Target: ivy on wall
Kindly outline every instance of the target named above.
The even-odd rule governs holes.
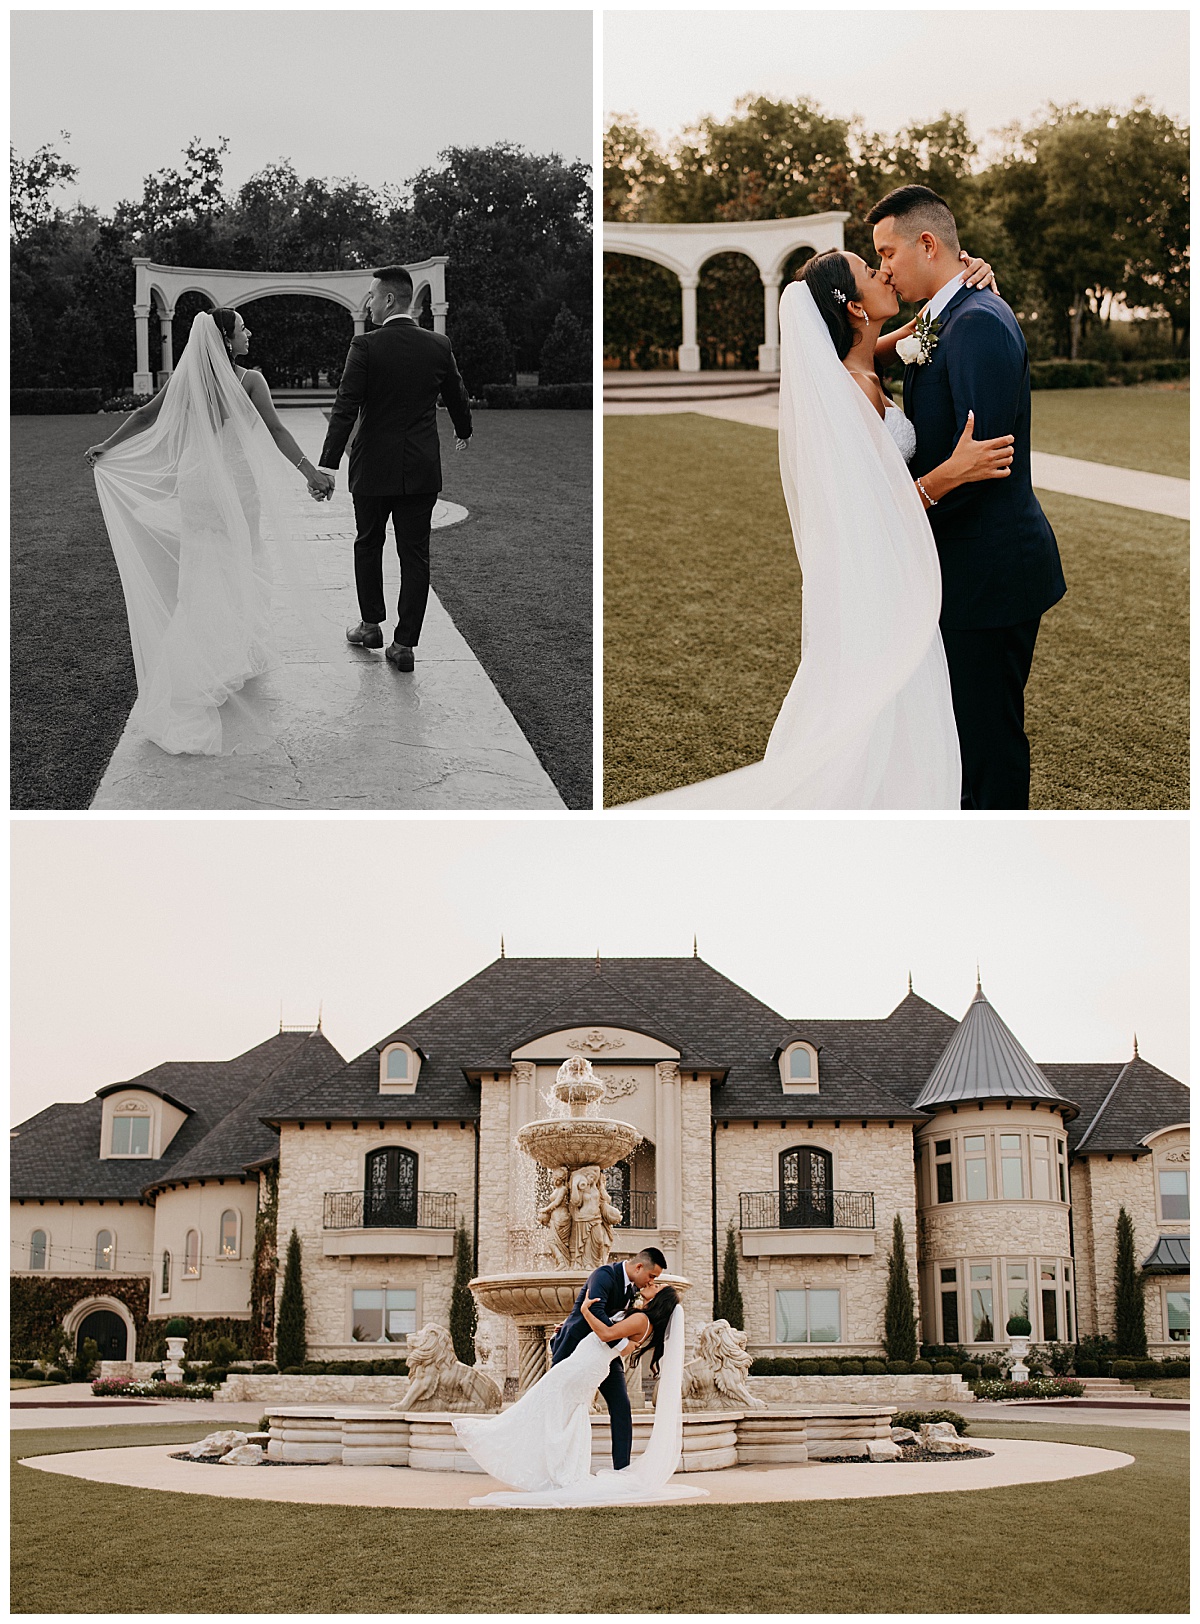
[[[255,1227],[255,1247],[251,1280],[250,1353],[256,1359],[269,1360],[273,1344],[275,1324],[275,1292],[277,1263],[278,1165],[259,1171],[258,1200]]]
[[[148,1323],[150,1277],[101,1278],[96,1275],[46,1278],[22,1275],[11,1279],[10,1342],[12,1358],[55,1359],[60,1345],[65,1341],[63,1322],[70,1310],[82,1299],[103,1296],[119,1300],[129,1309],[136,1329],[140,1354],[143,1333]]]

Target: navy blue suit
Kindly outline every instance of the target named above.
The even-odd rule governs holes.
[[[961,485],[942,498],[928,513],[939,555],[943,585],[941,621],[963,764],[962,806],[972,809],[1026,809],[1029,789],[1029,746],[1024,731],[1024,694],[1041,617],[1066,591],[1056,540],[1034,492],[1030,472],[1030,368],[1023,334],[1009,306],[991,291],[959,289],[940,314],[935,350],[926,365],[908,365],[904,378],[904,408],[918,435],[913,476],[924,475],[950,457],[973,408],[975,439],[1014,435],[1013,460],[1009,478]]]
[[[566,1358],[592,1330],[581,1314],[582,1303],[591,1298],[600,1298],[591,1312],[606,1325],[614,1324],[613,1315],[628,1311],[636,1295],[636,1288],[626,1284],[623,1264],[607,1263],[594,1270],[577,1296],[574,1306],[551,1342],[552,1365],[556,1365]],[[630,1464],[632,1444],[632,1418],[622,1361],[618,1355],[611,1363],[609,1373],[599,1387],[610,1417],[613,1468],[619,1471]]]

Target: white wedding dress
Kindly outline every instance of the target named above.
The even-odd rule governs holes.
[[[217,754],[227,747],[221,713],[230,696],[273,664],[272,589],[299,584],[290,542],[295,516],[284,460],[228,357],[216,323],[207,312],[196,317],[153,426],[99,456],[94,467],[97,492],[123,586],[138,689],[130,726],[169,753]]]
[[[605,1343],[590,1332],[566,1359],[553,1366],[515,1405],[493,1418],[453,1417],[453,1426],[467,1451],[483,1470],[514,1488],[470,1499],[472,1505],[515,1507],[576,1507],[646,1503],[705,1497],[707,1490],[670,1482],[682,1458],[682,1379],[684,1344],[683,1309],[677,1305],[669,1324],[662,1358],[653,1427],[647,1447],[626,1469],[591,1475],[591,1403],[613,1360],[629,1343]]]
[[[803,580],[800,667],[776,719],[762,760],[719,777],[629,803],[617,810],[754,810],[959,809],[961,774],[947,666],[938,627],[941,599],[940,567],[930,525],[905,463],[915,449],[914,426],[893,406],[882,419],[841,363],[807,285],[793,281],[780,300],[781,366],[779,445],[781,478]]]

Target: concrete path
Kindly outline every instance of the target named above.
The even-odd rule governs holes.
[[[329,503],[314,503],[296,478],[295,532],[306,541],[315,588],[307,615],[281,610],[278,628],[283,663],[269,674],[250,683],[222,709],[229,754],[218,756],[172,756],[125,730],[91,806],[98,810],[561,810],[564,802],[480,662],[432,592],[413,675],[396,673],[379,651],[356,650],[345,643],[345,627],[358,619],[353,582],[353,511],[343,478]],[[284,410],[281,418],[311,459],[318,458],[326,424],[316,410]],[[385,553],[385,590],[394,604],[399,576],[395,550],[390,540]],[[439,502],[434,526],[462,522],[465,509]]]
[[[1078,459],[1031,451],[1031,471],[1035,488],[1187,520],[1189,516],[1190,481]],[[658,415],[683,411],[778,430],[778,397],[761,400],[752,398],[691,402],[685,405],[655,401],[639,402],[607,402],[604,407],[605,415]]]
[[[1057,1425],[1061,1423],[1089,1426],[1105,1426],[1141,1429],[1190,1430],[1190,1414],[1187,1408],[1106,1406],[1081,1405],[1071,1401],[1048,1400],[1001,1403],[977,1401],[964,1410],[970,1421],[1026,1421]]]
[[[231,1498],[297,1503],[431,1509],[468,1509],[470,1499],[504,1487],[493,1478],[477,1473],[437,1473],[393,1467],[312,1466],[239,1468],[171,1460],[173,1445],[96,1450],[31,1458],[21,1463],[30,1468],[109,1484]],[[979,1443],[993,1452],[991,1459],[916,1463],[810,1463],[803,1466],[747,1467],[677,1476],[675,1481],[708,1490],[708,1502],[722,1504],[878,1498],[912,1494],[956,1492],[1071,1479],[1132,1465],[1133,1455],[1073,1445],[990,1438]]]

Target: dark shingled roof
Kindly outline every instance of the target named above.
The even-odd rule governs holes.
[[[478,1093],[464,1078],[464,1068],[507,1070],[512,1050],[544,1032],[564,1027],[612,1022],[658,1035],[685,1054],[684,1069],[726,1072],[725,1081],[714,1089],[713,1113],[723,1119],[835,1116],[920,1120],[904,1099],[869,1074],[835,1040],[841,1028],[880,1027],[887,1023],[794,1023],[781,1016],[699,958],[643,958],[603,960],[551,958],[502,958],[380,1041],[291,1105],[287,1119],[468,1119],[478,1115]],[[784,1095],[774,1054],[795,1037],[806,1038],[819,1048],[820,1095]],[[378,1056],[387,1043],[400,1040],[422,1050],[423,1057],[415,1094],[381,1095],[378,1089]],[[908,1025],[929,1024],[920,1016],[897,1021],[888,1044],[895,1075],[904,1073],[898,1053]]]
[[[321,1064],[338,1065],[342,1059],[322,1037],[315,1044],[307,1033],[279,1033],[232,1060],[216,1062],[168,1062],[119,1086],[147,1088],[178,1103],[190,1113],[160,1159],[100,1159],[99,1150],[104,1095],[112,1092],[113,1084],[88,1101],[52,1105],[16,1128],[11,1139],[11,1196],[18,1199],[137,1199],[147,1188],[174,1176],[238,1110],[272,1078],[289,1096],[296,1084],[287,1082],[289,1063],[298,1062],[300,1087],[312,1083],[303,1068],[321,1054]],[[215,1152],[200,1158],[211,1176],[237,1176],[245,1164],[238,1154],[268,1132],[259,1123],[255,1134],[236,1129],[231,1134],[225,1159]]]
[[[1142,1266],[1144,1272],[1158,1274],[1190,1274],[1190,1236],[1160,1236],[1154,1249]]]
[[[914,1103],[928,1111],[943,1105],[994,1099],[1049,1101],[1070,1106],[1074,1115],[1074,1103],[1062,1099],[989,1002],[979,987],[964,1017]]]
[[[1142,1149],[1145,1136],[1178,1123],[1187,1123],[1190,1118],[1190,1091],[1187,1086],[1155,1067],[1135,1053],[1133,1060],[1117,1070],[1107,1094],[1094,1113],[1087,1129],[1073,1149],[1083,1155],[1125,1153]]]

